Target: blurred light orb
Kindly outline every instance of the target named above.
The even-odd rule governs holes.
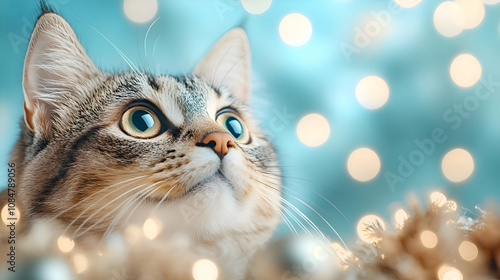
[[[157,0],[124,0],[123,4],[123,8],[126,15],[129,19],[137,23],[144,23],[149,21],[153,19],[156,14],[158,10],[158,4]]]
[[[146,220],[143,226],[143,232],[146,237],[147,238],[151,240],[152,240],[158,236],[161,230],[162,226],[161,222],[157,219],[152,217]]]
[[[459,247],[459,251],[460,255],[464,260],[468,261],[472,261],[477,258],[478,254],[478,250],[477,246],[473,243],[469,241],[463,241]]]
[[[494,5],[500,3],[500,0],[482,0],[483,3],[487,5]]]
[[[438,276],[439,280],[463,280],[463,276],[459,270],[454,267],[448,265],[444,265],[440,267],[438,271]]]
[[[474,160],[469,152],[461,148],[457,148],[450,151],[443,157],[442,164],[442,170],[446,178],[451,181],[455,183],[463,182],[470,177],[474,170]]]
[[[436,191],[432,193],[431,193],[430,197],[431,203],[432,203],[439,207],[443,207],[447,202],[447,198],[443,193]]]
[[[296,132],[300,141],[307,146],[312,147],[316,147],[320,146],[326,142],[329,137],[330,133],[330,126],[326,118],[318,114],[313,113],[305,116],[299,121]]]
[[[464,28],[467,29],[472,29],[476,27],[483,21],[485,14],[485,9],[483,3],[479,0],[455,0],[455,2],[459,4],[463,12],[465,17],[465,21]]]
[[[395,224],[396,228],[401,229],[402,229],[405,223],[409,218],[409,215],[404,209],[400,209],[396,211],[394,215],[395,220]]]
[[[448,213],[449,212],[454,212],[458,209],[458,205],[455,201],[449,200],[450,201],[447,201],[446,205]]]
[[[252,14],[261,14],[268,10],[271,4],[272,0],[241,0],[242,5],[244,9],[248,12]]]
[[[420,0],[395,0],[395,3],[404,8],[410,8],[414,7],[420,3],[422,1]]]
[[[74,247],[74,241],[67,237],[64,236],[60,236],[57,241],[59,249],[63,252],[66,253],[70,252]]]
[[[312,34],[312,26],[308,18],[301,14],[297,13],[293,13],[285,16],[281,21],[279,27],[279,33],[282,40],[287,44],[293,46],[302,46],[308,42]]]
[[[374,243],[379,241],[379,238],[375,237],[371,234],[372,232],[371,228],[374,226],[380,225],[381,229],[385,231],[386,227],[384,221],[378,216],[370,214],[365,216],[360,219],[357,225],[357,233],[360,239],[365,242],[368,243]]]
[[[381,162],[377,153],[372,150],[368,148],[362,147],[364,148],[359,148],[353,151],[350,155],[347,162],[347,168],[349,173],[351,177],[358,181],[367,182],[375,178],[378,174],[380,170],[381,166]]]
[[[4,223],[4,224],[8,225],[9,223],[14,221],[17,223],[19,222],[20,216],[20,211],[16,208],[18,207],[14,207],[14,215],[10,215],[10,211],[7,203],[2,209],[1,212],[1,218]],[[17,220],[10,220],[7,218],[17,218]]]
[[[133,244],[137,242],[141,239],[142,235],[141,229],[140,227],[136,225],[131,224],[127,226],[124,232],[124,235],[125,239],[129,244]]]
[[[465,17],[464,12],[459,4],[455,2],[450,1],[446,1],[439,5],[436,9],[434,15],[434,25],[437,31],[442,35],[446,37],[454,37],[458,35],[462,32],[465,27]]]
[[[372,110],[377,109],[383,106],[387,101],[389,97],[389,88],[385,80],[377,76],[367,76],[360,81],[357,86],[355,92],[356,97],[359,103],[364,107]]]
[[[76,273],[79,274],[83,273],[87,268],[88,266],[88,261],[86,257],[82,254],[75,254],[73,258],[74,266],[75,264]]]
[[[427,248],[431,249],[435,247],[436,247],[437,243],[438,243],[438,239],[437,235],[433,232],[428,230],[425,230],[421,233],[420,238],[420,239],[423,245]]]
[[[482,68],[480,63],[473,55],[469,54],[461,54],[455,57],[450,66],[450,75],[455,84],[459,85],[458,86],[466,88],[475,85],[479,80],[482,74]]]
[[[193,266],[192,270],[193,276],[195,280],[216,280],[219,274],[218,269],[215,263],[210,260],[206,259],[199,259]]]

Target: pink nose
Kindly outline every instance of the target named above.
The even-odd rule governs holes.
[[[232,136],[228,133],[222,132],[213,132],[208,134],[202,139],[201,144],[202,142],[204,147],[205,146],[212,148],[213,150],[219,157],[222,160],[224,156],[228,153],[230,147],[234,147],[234,144]]]

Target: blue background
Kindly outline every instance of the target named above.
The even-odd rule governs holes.
[[[301,200],[322,215],[347,240],[352,240],[358,218],[373,212],[389,221],[394,210],[405,205],[408,194],[416,194],[424,203],[430,191],[441,190],[450,198],[460,203],[459,211],[475,215],[474,206],[497,200],[500,193],[500,88],[496,88],[488,99],[480,102],[478,109],[455,130],[443,118],[444,112],[474,93],[476,86],[465,89],[455,85],[449,76],[449,66],[454,57],[464,52],[473,54],[482,65],[483,77],[500,81],[500,39],[499,33],[500,5],[486,6],[486,15],[480,26],[452,38],[443,37],[435,30],[432,19],[434,11],[442,1],[423,1],[418,6],[392,14],[388,25],[382,28],[382,32],[358,53],[348,57],[341,50],[341,44],[352,44],[357,28],[363,29],[365,20],[373,20],[373,12],[387,10],[390,0],[328,1],[305,1],[275,0],[264,14],[252,15],[244,10],[238,0],[192,1],[160,0],[158,13],[153,20],[160,17],[149,33],[146,59],[144,47],[145,34],[152,21],[141,24],[130,21],[124,14],[122,1],[72,0],[50,1],[72,26],[90,57],[100,69],[108,71],[129,69],[127,65],[109,43],[90,26],[100,31],[137,65],[156,73],[180,74],[189,72],[223,33],[236,26],[242,26],[247,32],[251,46],[253,69],[253,89],[252,105],[262,125],[273,138],[280,154],[285,176],[286,198],[311,218],[326,235],[335,239],[334,234],[316,213],[295,198]],[[23,104],[21,81],[23,62],[29,38],[38,14],[38,1],[0,0],[0,166],[0,182],[6,182],[8,156],[18,136]],[[407,158],[416,149],[415,140],[429,138],[434,128],[442,128],[448,137],[411,175],[392,189],[383,175],[387,172],[397,173],[400,157]],[[374,180],[363,184],[351,178],[346,167],[347,158],[352,151],[363,146],[375,150],[382,161],[381,171]],[[391,90],[388,104],[377,110],[367,110],[358,103],[355,96],[356,85],[364,76],[375,75],[384,77]],[[446,151],[462,146],[471,153],[475,162],[475,171],[466,182],[455,184],[447,180],[441,170],[441,161]],[[296,134],[296,125],[302,116],[316,112],[327,118],[332,130],[328,141],[320,147],[310,148],[301,143]],[[311,21],[313,32],[310,41],[301,47],[291,47],[280,39],[278,27],[282,17],[293,12],[300,12]],[[283,224],[277,234],[286,234],[289,229]],[[157,39],[154,55],[151,49]],[[344,218],[331,204],[343,212]]]

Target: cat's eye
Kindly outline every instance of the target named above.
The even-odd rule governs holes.
[[[216,117],[216,121],[229,131],[237,141],[244,144],[248,144],[251,140],[249,131],[243,121],[236,113],[229,109],[223,109],[218,113]]]
[[[162,125],[159,119],[155,113],[151,110],[143,106],[135,106],[125,111],[120,120],[120,125],[123,131],[131,136],[139,138],[151,138],[159,135],[162,130]]]

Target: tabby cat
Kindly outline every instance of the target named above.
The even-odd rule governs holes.
[[[154,217],[162,223],[161,235],[183,234],[203,246],[219,245],[237,247],[243,254],[249,256],[270,238],[279,221],[280,172],[272,144],[259,128],[248,107],[250,91],[250,56],[246,33],[240,28],[231,29],[216,43],[189,75],[177,77],[167,75],[155,76],[133,67],[128,72],[108,73],[98,70],[86,54],[68,23],[59,15],[46,10],[38,19],[30,41],[25,61],[23,79],[24,101],[24,120],[20,137],[12,153],[12,161],[17,165],[18,193],[23,223],[25,227],[40,219],[50,219],[63,224],[66,229],[63,234],[88,247],[116,231],[123,231],[129,223],[142,225],[148,217]]]

